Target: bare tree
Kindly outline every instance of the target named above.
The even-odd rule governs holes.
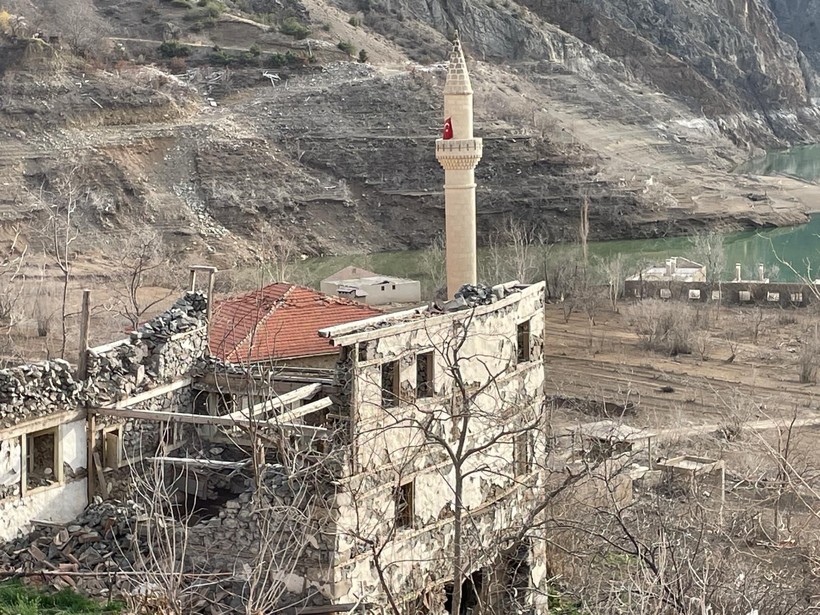
[[[692,236],[692,245],[695,257],[706,269],[706,280],[710,295],[715,288],[720,292],[722,278],[727,265],[724,235],[714,230],[699,232]],[[719,315],[720,301],[716,301],[716,315]]]
[[[65,43],[76,53],[83,55],[98,55],[105,50],[105,41],[110,32],[110,28],[105,20],[99,16],[91,0],[48,0],[42,12],[42,18],[45,22],[45,28],[49,31],[60,35]]]
[[[435,299],[438,292],[446,287],[446,268],[444,238],[440,233],[433,240],[428,248],[422,252],[421,261],[423,272],[429,277],[432,287],[425,292],[425,295],[431,299]]]
[[[581,246],[584,267],[587,268],[589,261],[588,248],[589,224],[589,207],[590,201],[588,195],[584,194],[581,201],[579,231],[579,242]]]
[[[173,268],[172,260],[165,250],[160,234],[154,231],[144,231],[131,234],[123,243],[118,251],[118,262],[113,276],[115,284],[114,291],[121,314],[128,320],[132,327],[136,329],[148,311],[177,293],[178,287],[166,288],[152,294],[148,293],[147,286],[157,286],[161,274],[165,280],[176,280],[180,277],[165,275],[168,268]]]
[[[619,253],[607,259],[600,259],[600,267],[608,286],[610,307],[617,312],[618,299],[622,296],[624,291],[625,271],[625,262],[622,254]]]
[[[539,240],[534,230],[526,227],[523,222],[507,217],[496,231],[490,235],[486,258],[482,260],[482,276],[488,283],[493,284],[509,280],[518,280],[523,283],[529,283],[535,280],[538,273],[539,259],[538,248]]]
[[[26,256],[28,248],[21,239],[19,229],[15,228],[13,240],[5,255],[0,258],[0,322],[9,328],[13,327],[18,317],[19,304],[24,288],[25,277],[21,272]]]
[[[88,193],[82,188],[79,176],[79,167],[74,166],[54,182],[53,189],[48,193],[41,186],[39,198],[47,209],[48,217],[44,230],[45,250],[61,273],[61,308],[60,312],[61,330],[60,358],[65,358],[68,334],[68,295],[74,260],[74,252],[73,245],[80,235],[75,216],[83,202],[88,202]]]

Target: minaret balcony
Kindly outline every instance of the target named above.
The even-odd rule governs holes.
[[[478,138],[472,138],[470,139],[437,139],[436,144],[436,158],[445,170],[467,170],[475,167],[483,155],[483,146],[482,139]]]

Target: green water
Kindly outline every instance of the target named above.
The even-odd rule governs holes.
[[[735,263],[741,263],[744,279],[757,277],[757,263],[764,263],[768,277],[782,281],[797,281],[799,277],[778,261],[790,262],[800,275],[810,275],[812,279],[820,278],[820,215],[814,215],[808,225],[729,234],[725,237],[726,264],[725,279],[734,279]],[[317,286],[320,280],[351,264],[390,276],[397,276],[421,280],[426,295],[434,286],[429,256],[423,251],[403,251],[354,256],[340,256],[308,259],[298,266],[302,282]],[[657,262],[663,263],[666,258],[673,256],[696,257],[691,242],[686,236],[660,239],[592,242],[589,247],[590,257],[606,259],[619,253],[623,254],[628,265],[637,269],[640,263]],[[552,246],[548,248],[533,247],[535,262],[540,263],[545,258],[553,258],[565,250],[572,250],[572,246]],[[479,250],[479,272],[485,271],[494,257],[486,250]]]
[[[728,234],[725,239],[726,261],[725,280],[734,278],[735,263],[741,263],[744,278],[755,278],[758,263],[763,263],[768,276],[774,280],[797,281],[801,275],[820,279],[820,213],[812,217],[811,222],[803,226]],[[404,251],[355,256],[344,256],[308,259],[298,265],[298,274],[301,282],[317,286],[321,279],[348,265],[352,264],[384,274],[421,280],[426,295],[434,285],[430,255],[422,251]],[[695,257],[691,242],[684,237],[662,239],[597,242],[590,243],[590,253],[593,257],[608,258],[621,252],[630,268],[637,268],[639,263],[660,262],[671,256]],[[810,145],[769,153],[765,156],[750,161],[740,167],[739,172],[762,175],[785,174],[811,181],[820,180],[820,145]],[[554,257],[564,250],[573,249],[566,246],[554,246],[550,248],[535,248],[537,262]],[[479,272],[486,271],[493,257],[485,250],[479,250]],[[790,263],[797,273],[792,271],[780,261]],[[820,186],[818,186],[818,201],[820,201]]]
[[[737,172],[759,175],[769,175],[784,174],[811,181],[820,180],[820,145],[812,145],[798,146],[785,150],[768,152],[765,156],[752,159],[739,167]]]

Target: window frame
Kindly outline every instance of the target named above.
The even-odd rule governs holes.
[[[393,499],[394,503],[394,525],[396,530],[405,529],[415,529],[416,525],[415,520],[415,480],[411,479],[400,482],[398,486],[394,489]],[[404,502],[404,506],[400,506],[401,502]]]
[[[26,433],[21,438],[21,497],[64,485],[65,481],[63,466],[62,442],[60,424],[55,426]],[[50,434],[53,438],[53,450],[52,469],[55,479],[51,484],[32,487],[28,486],[30,470],[29,465],[31,457],[32,439]]]
[[[416,395],[417,399],[426,399],[435,397],[435,354],[432,349],[427,351],[416,353]],[[419,381],[420,369],[420,359],[426,363],[426,378],[423,383]]]
[[[532,359],[532,339],[531,324],[532,318],[516,322],[516,364],[529,363]]]
[[[514,467],[513,471],[516,478],[529,475],[532,471],[533,458],[532,443],[530,437],[529,430],[525,430],[514,434],[513,441],[513,463]]]
[[[394,360],[385,362],[380,364],[380,374],[381,408],[394,408],[399,406],[401,402],[400,395],[400,383],[401,367],[399,358]],[[393,380],[389,391],[385,386],[385,380],[386,378],[385,369],[392,368],[393,374],[392,376]]]

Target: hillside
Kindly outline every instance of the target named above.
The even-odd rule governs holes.
[[[143,227],[156,228],[182,260],[208,260],[221,267],[258,260],[277,242],[293,242],[303,255],[351,253],[426,246],[443,226],[441,174],[432,152],[441,121],[441,96],[448,35],[457,27],[469,53],[476,92],[477,131],[485,140],[485,157],[478,169],[480,234],[483,241],[505,217],[519,218],[548,240],[573,239],[581,198],[590,199],[592,238],[659,236],[716,224],[746,227],[804,222],[804,186],[787,178],[734,177],[732,169],[759,148],[815,139],[820,122],[811,101],[816,79],[815,37],[796,32],[796,16],[777,1],[749,0],[742,11],[732,2],[586,0],[570,3],[554,0],[234,0],[116,0],[22,1],[10,2],[0,65],[0,216],[7,236],[17,228],[34,244],[45,217],[69,189],[77,198],[80,235],[76,245],[92,261],[116,249],[117,241]]]

